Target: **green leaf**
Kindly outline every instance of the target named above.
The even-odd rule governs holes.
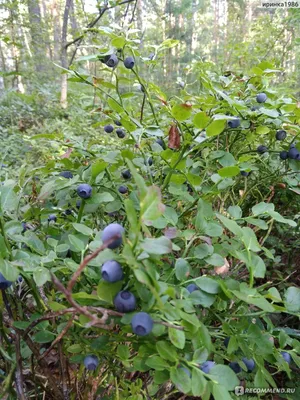
[[[252,207],[252,211],[253,215],[257,216],[258,215],[268,213],[274,211],[274,205],[273,203],[269,203],[261,202]]]
[[[112,46],[113,46],[118,49],[119,48],[123,48],[126,43],[126,39],[124,37],[120,36],[119,37],[115,37],[111,42]]]
[[[216,136],[220,134],[225,128],[226,124],[226,121],[224,120],[214,120],[206,129],[206,133],[208,137]]]
[[[93,230],[85,225],[84,224],[74,223],[72,224],[75,230],[83,234],[84,235],[89,236],[93,234]]]
[[[179,121],[183,121],[187,119],[191,116],[192,110],[192,106],[185,104],[180,104],[173,106],[171,110],[171,113],[174,118]]]
[[[82,351],[82,345],[80,344],[74,344],[70,346],[66,349],[69,353],[75,354],[83,352]]]
[[[105,170],[105,169],[109,164],[106,162],[102,160],[99,160],[92,164],[91,171],[91,175],[94,180],[101,172]]]
[[[234,221],[220,214],[217,214],[217,218],[222,222],[225,227],[233,233],[238,236],[241,236],[243,233],[242,228]]]
[[[15,211],[16,208],[18,204],[18,198],[15,192],[14,191],[14,184],[12,185],[8,185],[0,186],[0,208],[3,212],[14,211]]]
[[[176,260],[175,267],[175,274],[177,279],[181,281],[184,281],[189,276],[190,270],[190,266],[188,262],[184,259],[180,258]]]
[[[115,283],[111,283],[103,281],[98,284],[97,289],[97,294],[99,298],[100,299],[111,304],[113,304],[113,300],[117,293],[121,290],[122,286],[122,282],[120,281]]]
[[[292,312],[297,313],[300,311],[300,289],[296,287],[291,286],[285,291],[284,295],[284,299],[285,307],[286,307],[288,311]]]
[[[27,246],[28,246],[35,252],[41,255],[43,255],[45,252],[45,248],[43,242],[39,239],[35,233],[31,232],[26,232],[25,235],[26,235],[25,238]]]
[[[203,373],[199,370],[201,369],[193,368],[192,373],[192,392],[193,396],[202,396],[205,391],[207,383],[206,379],[204,378]]]
[[[180,349],[183,349],[185,345],[185,335],[184,331],[168,327],[168,333],[170,341],[172,342],[174,346]]]
[[[216,222],[208,222],[205,227],[204,229],[204,233],[209,236],[212,237],[220,237],[223,233],[223,229],[221,225]]]
[[[224,385],[217,384],[213,384],[212,394],[213,394],[215,400],[233,400],[233,399],[224,386]]]
[[[149,357],[148,357],[145,363],[150,367],[156,370],[161,371],[162,371],[169,368],[170,367],[168,363],[163,359],[157,355],[153,355]]]
[[[51,281],[51,276],[49,271],[48,270],[48,269],[41,267],[36,268],[33,273],[33,277],[37,285],[37,286],[41,286],[45,284],[47,281]]]
[[[167,238],[163,236],[155,239],[147,238],[141,243],[141,248],[150,254],[156,254],[160,255],[165,254],[172,252],[172,242]]]
[[[201,277],[195,279],[194,283],[204,291],[208,293],[215,294],[219,293],[220,289],[219,283],[215,280],[211,278],[205,276],[201,276]],[[223,258],[223,262],[224,264],[224,260]]]
[[[201,290],[196,290],[189,295],[189,297],[192,301],[194,305],[200,305],[204,307],[209,307],[213,304],[215,300],[215,296],[211,294],[208,294],[208,293]]]
[[[48,305],[50,309],[54,311],[58,311],[62,310],[66,308],[66,306],[60,303],[58,303],[54,301],[49,301]]]
[[[39,343],[46,343],[51,342],[55,339],[55,335],[51,332],[46,330],[44,330],[36,333],[33,337],[34,342]]]
[[[119,344],[117,348],[117,353],[120,359],[123,360],[128,360],[130,356],[130,352],[129,347],[125,345]]]
[[[217,382],[221,385],[225,387],[226,390],[234,390],[236,386],[239,386],[239,380],[236,375],[234,371],[228,366],[222,365],[218,364],[220,365],[216,365],[210,370],[209,375],[213,377],[213,380]]]
[[[249,304],[252,304],[265,311],[270,312],[274,312],[275,310],[273,306],[263,297],[257,294],[255,295],[248,295],[244,293],[234,290],[232,290],[232,292],[235,296],[241,300],[242,300]]]
[[[170,375],[171,381],[175,384],[179,391],[186,393],[190,392],[191,388],[191,380],[187,373],[185,372],[183,368],[172,367],[170,370]]]
[[[164,341],[158,341],[156,344],[156,348],[160,356],[165,359],[172,362],[176,362],[178,358],[177,352],[176,351],[168,342]]]
[[[238,206],[230,206],[228,209],[229,214],[234,218],[237,219],[242,217],[242,209]]]
[[[278,111],[277,111],[274,109],[269,109],[262,107],[261,107],[259,111],[263,114],[273,118],[277,118],[279,115]]]
[[[262,135],[266,134],[271,131],[270,130],[267,126],[266,126],[258,126],[256,129],[256,133]]]
[[[158,186],[152,186],[147,188],[147,192],[140,204],[141,210],[141,216],[144,222],[148,225],[151,223],[149,222],[158,218],[164,213],[165,207],[162,202],[161,199],[161,192]]]
[[[243,227],[242,230],[242,241],[244,242],[245,246],[248,250],[253,250],[251,251],[257,252],[261,250],[261,248],[258,242],[254,232],[251,228],[247,227]]]
[[[218,174],[222,177],[224,178],[229,177],[233,177],[239,174],[240,172],[240,168],[236,166],[227,166],[229,167],[225,167],[218,170]]]
[[[75,236],[73,235],[68,235],[68,240],[69,238],[70,243],[73,247],[75,252],[81,252],[85,250],[85,246],[84,242]]]
[[[205,129],[208,124],[210,120],[210,119],[206,114],[205,112],[200,112],[196,114],[193,119],[193,124],[199,129]]]
[[[115,100],[112,98],[108,98],[107,102],[110,108],[114,111],[115,111],[120,114],[121,113],[124,111],[122,106]]]
[[[205,257],[205,262],[208,264],[218,267],[219,267],[223,266],[225,262],[223,257],[220,255],[216,253],[215,253],[210,256],[206,258]]]
[[[0,272],[3,274],[4,278],[11,282],[12,282],[16,281],[19,275],[19,271],[18,270],[10,261],[0,258]]]
[[[138,223],[136,210],[134,204],[134,202],[130,199],[126,199],[124,202],[125,209],[127,218],[130,225],[133,231],[137,234],[138,232]]]

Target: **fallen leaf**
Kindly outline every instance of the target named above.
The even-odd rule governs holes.
[[[224,265],[220,267],[215,267],[214,270],[217,275],[224,275],[228,273],[230,268],[230,264],[228,262],[226,258],[224,258]]]

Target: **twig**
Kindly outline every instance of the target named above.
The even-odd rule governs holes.
[[[39,357],[39,361],[40,360],[48,355],[57,343],[59,343],[72,325],[75,317],[74,318],[74,314],[70,319],[65,327],[62,331],[56,338],[52,343],[50,347]]]
[[[115,240],[120,238],[120,235],[114,235],[111,239],[104,244],[102,245],[92,253],[84,258],[78,268],[75,272],[70,280],[67,289],[70,293],[71,292],[78,278],[81,274],[83,270],[91,260],[95,258],[102,251],[106,249],[109,245],[115,241]]]
[[[53,319],[57,317],[61,316],[68,313],[75,313],[76,311],[77,310],[73,307],[74,308],[70,308],[58,311],[58,312],[49,313],[45,315],[34,320],[26,329],[23,334],[23,338],[27,338],[26,337],[33,328],[41,322],[47,320]]]
[[[130,21],[130,25],[132,23],[134,19],[134,15],[136,10],[138,0],[135,0],[135,3],[134,8],[132,14],[131,20]]]
[[[23,383],[22,362],[21,352],[20,345],[20,335],[18,331],[16,334],[15,346],[16,344],[16,371],[15,375],[16,389],[18,397],[18,399],[22,400],[26,400],[25,393],[24,395]]]
[[[92,28],[95,26],[105,13],[108,10],[116,7],[117,6],[121,6],[121,5],[133,2],[135,0],[126,0],[122,2],[113,6],[108,7],[106,6],[102,9],[99,10],[99,15],[92,21],[87,25],[87,29]],[[69,67],[71,65],[74,59],[80,44],[84,38],[84,35],[81,35],[73,40],[67,43],[66,43],[65,47],[66,49],[73,44],[77,44],[69,63]]]
[[[143,118],[144,109],[146,97],[146,94],[144,93],[142,104],[141,111],[140,122],[142,122]]]
[[[65,364],[65,358],[63,353],[62,344],[60,341],[58,344],[59,355],[61,370],[61,374],[63,390],[64,400],[69,400],[69,393],[68,388],[65,377],[65,369],[66,371]],[[73,322],[71,319],[69,322]]]

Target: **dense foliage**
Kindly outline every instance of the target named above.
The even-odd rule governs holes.
[[[278,95],[271,82],[277,70],[267,62],[257,65],[248,76],[236,76],[232,73],[219,76],[207,70],[205,64],[195,63],[188,72],[197,76],[197,83],[171,97],[155,84],[144,79],[149,61],[142,63],[134,43],[120,36],[123,47],[111,75],[111,56],[105,57],[100,53],[92,56],[100,59],[101,79],[73,70],[69,72],[70,81],[78,88],[93,87],[99,103],[91,112],[81,104],[81,111],[75,107],[69,115],[55,113],[38,126],[38,120],[18,134],[25,145],[14,143],[20,152],[29,146],[29,157],[36,157],[34,149],[38,148],[42,155],[37,165],[23,164],[22,168],[14,168],[18,156],[7,151],[1,160],[12,168],[1,168],[1,249],[0,270],[3,277],[3,298],[9,314],[3,313],[1,324],[1,368],[4,375],[3,392],[14,398],[21,382],[28,394],[47,392],[47,398],[79,398],[87,393],[104,398],[169,398],[180,392],[208,399],[211,392],[215,399],[235,398],[233,390],[242,381],[246,387],[295,387],[297,370],[300,366],[298,321],[300,303],[296,260],[293,256],[297,236],[299,168],[297,141],[300,112],[296,99],[288,95]],[[31,364],[30,374],[17,377],[16,386],[11,384],[15,368],[20,373]],[[123,61],[130,53],[137,65],[124,66]],[[53,368],[58,370],[58,381],[51,376]],[[167,41],[161,46],[162,50],[174,43]],[[298,398],[296,393],[286,398]]]

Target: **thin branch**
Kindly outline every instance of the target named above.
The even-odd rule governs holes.
[[[22,360],[20,344],[20,335],[18,331],[16,334],[15,346],[16,350],[16,371],[15,375],[16,389],[18,395],[18,399],[22,400],[26,400],[26,397],[24,393],[23,377],[22,366]]]
[[[114,242],[115,240],[120,238],[120,235],[116,234],[108,241],[104,244],[102,245],[92,253],[84,258],[78,268],[75,272],[70,280],[67,289],[70,293],[71,292],[78,278],[81,274],[83,270],[87,265],[90,261],[97,257],[98,254],[107,248],[110,244]]]
[[[58,345],[59,355],[61,370],[61,375],[63,391],[64,400],[69,400],[69,394],[68,387],[66,382],[65,373],[66,370],[65,365],[65,356],[64,358],[62,343],[59,341]],[[73,320],[71,319],[69,322],[71,321],[71,326],[72,324]],[[59,336],[61,336],[60,334]]]
[[[134,8],[132,14],[131,20],[130,21],[130,25],[132,23],[134,19],[134,15],[137,7],[138,0],[135,0],[135,3]]]
[[[46,357],[51,351],[57,343],[59,343],[72,325],[75,317],[74,314],[70,319],[65,327],[62,331],[56,338],[52,343],[50,347],[39,357],[39,360]]]
[[[106,11],[114,8],[121,5],[130,3],[134,1],[135,0],[126,0],[122,2],[113,6],[108,7],[106,6],[103,8],[99,10],[99,15],[92,21],[88,24],[86,29],[89,29],[94,27],[102,17],[105,13]],[[76,44],[76,47],[71,57],[69,64],[69,67],[73,62],[79,46],[84,38],[84,34],[67,43],[65,46],[66,50],[70,45]]]

